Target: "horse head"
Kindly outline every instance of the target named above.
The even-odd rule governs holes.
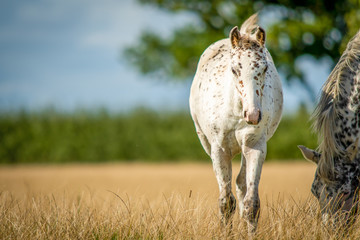
[[[334,166],[326,170],[322,170],[321,162],[324,161],[322,154],[302,146],[298,146],[306,159],[317,164],[317,169],[311,189],[312,194],[318,199],[324,223],[330,222],[335,223],[339,220],[348,219],[354,211],[357,211],[357,203],[359,196],[359,181],[358,177],[360,174],[360,164],[359,160],[356,156],[358,151],[358,139],[348,147],[343,153],[333,159]],[[322,175],[322,171],[329,171],[333,169],[329,175],[333,176],[330,179]]]
[[[236,26],[231,31],[229,37],[231,44],[231,65],[232,77],[240,96],[243,107],[243,116],[248,124],[256,125],[260,123],[261,119],[261,103],[265,81],[265,73],[267,69],[267,62],[266,57],[267,51],[265,47],[265,31],[257,25],[257,15],[255,14],[248,19],[241,27],[240,32]]]

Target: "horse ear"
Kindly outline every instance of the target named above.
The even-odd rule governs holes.
[[[298,147],[302,153],[302,154],[304,157],[306,159],[317,164],[318,164],[318,163],[320,159],[321,154],[302,145],[298,145]]]
[[[346,152],[351,162],[352,161],[353,161],[356,156],[358,152],[358,146],[359,138],[357,138],[351,145],[346,148]]]
[[[257,27],[256,36],[256,40],[259,42],[261,46],[264,46],[265,44],[265,40],[266,36],[265,31],[263,28],[259,27]]]
[[[239,43],[241,36],[237,26],[235,26],[230,32],[229,37],[233,48],[239,47]]]

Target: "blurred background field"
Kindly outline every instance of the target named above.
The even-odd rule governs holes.
[[[154,162],[169,161],[210,161],[199,142],[189,112],[159,112],[143,109],[138,109],[124,114],[113,114],[105,110],[91,111],[78,111],[74,113],[63,113],[50,109],[45,111],[35,112],[29,112],[25,111],[0,115],[0,162],[8,164],[27,163],[41,163],[98,162],[137,161]],[[277,131],[268,144],[267,160],[278,160],[301,159],[301,155],[296,146],[302,144],[311,147],[316,147],[316,137],[310,132],[309,113],[302,107],[296,114],[284,116]]]
[[[135,201],[140,200],[147,200],[151,203],[161,202],[164,196],[170,197],[174,193],[190,198],[206,196],[217,211],[218,187],[212,168],[211,162],[203,163],[148,163],[86,164],[42,165],[27,165],[3,166],[0,170],[0,183],[2,194],[6,193],[21,201],[24,192],[34,196],[38,194],[59,197],[65,194],[76,198],[80,195],[93,195],[95,203],[102,204],[104,200],[117,199],[115,193],[123,198],[130,197]],[[260,195],[263,202],[270,202],[278,200],[277,198],[293,198],[297,201],[306,200],[310,195],[310,189],[316,166],[309,162],[268,162],[264,166],[260,187]],[[233,163],[233,169],[234,179],[240,169],[240,163]],[[236,193],[234,184],[232,192]]]

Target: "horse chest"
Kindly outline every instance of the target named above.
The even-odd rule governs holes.
[[[215,80],[211,81],[204,79],[200,89],[199,106],[202,106],[197,116],[202,129],[211,142],[216,141],[217,143],[225,148],[234,148],[246,142],[250,144],[255,142],[265,134],[269,132],[268,128],[272,126],[270,123],[272,118],[271,112],[273,101],[270,93],[263,100],[263,121],[258,125],[248,125],[242,117],[242,106],[240,97],[235,89],[223,83],[230,82],[225,80],[226,73],[220,81]]]
[[[253,145],[265,134],[264,130],[265,126],[261,125],[254,126],[248,125],[242,117],[238,117],[231,115],[224,115],[229,117],[219,118],[210,124],[207,134],[206,134],[211,141],[216,143],[224,149],[231,149],[232,154],[238,154],[241,150],[241,146],[246,143],[248,145]]]

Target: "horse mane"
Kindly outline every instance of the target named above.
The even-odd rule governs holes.
[[[345,151],[336,140],[334,129],[335,129],[335,121],[339,114],[339,108],[338,104],[341,99],[347,98],[348,93],[346,91],[345,87],[346,83],[359,67],[358,64],[360,57],[360,30],[352,39],[351,39],[337,64],[331,73],[322,88],[322,93],[318,104],[312,116],[314,131],[319,134],[319,144],[318,151],[322,154],[318,164],[318,173],[324,180],[331,181],[334,173],[334,157],[343,155]]]
[[[255,46],[256,47],[260,47],[264,45],[265,39],[265,32],[258,24],[258,13],[256,13],[251,16],[242,24],[240,29],[241,41],[241,46],[245,49],[247,49]],[[258,35],[260,31],[260,35],[258,37]]]
[[[256,13],[251,16],[241,25],[240,32],[241,35],[250,35],[254,29],[256,29],[258,26],[258,13]]]

